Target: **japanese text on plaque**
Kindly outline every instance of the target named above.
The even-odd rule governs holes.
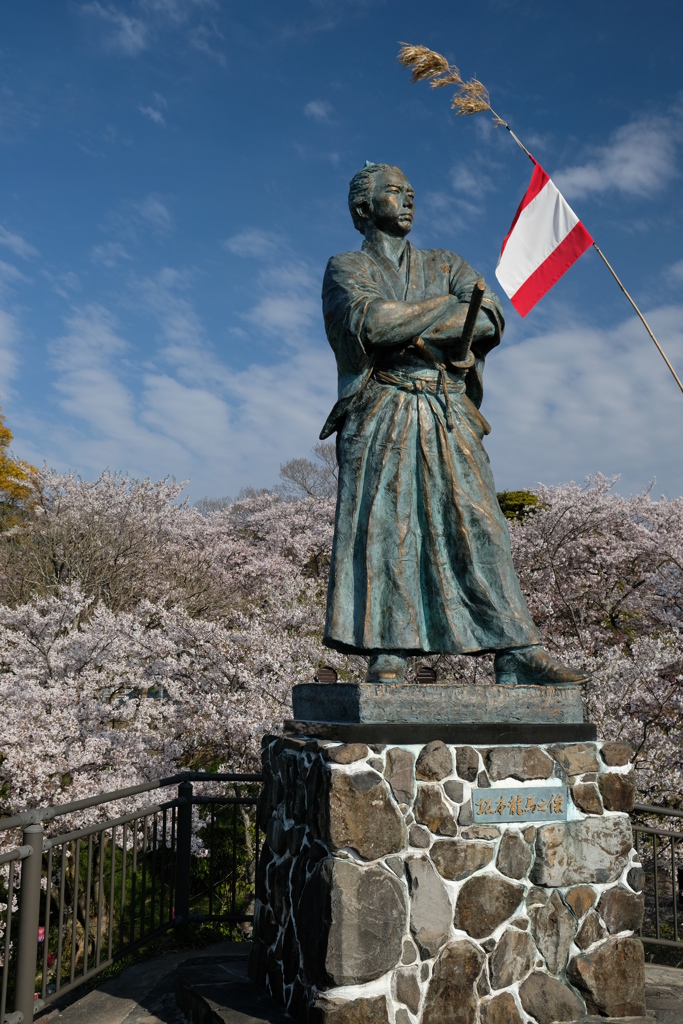
[[[473,789],[472,794],[473,817],[476,823],[567,820],[568,795],[567,786],[547,787],[499,788]]]

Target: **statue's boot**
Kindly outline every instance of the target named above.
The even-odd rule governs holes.
[[[496,683],[503,685],[562,685],[587,683],[590,679],[590,675],[558,662],[539,645],[534,645],[500,652],[495,655],[494,664]]]
[[[398,653],[380,652],[372,655],[369,659],[366,681],[372,683],[401,683],[405,681],[407,666],[407,657]]]

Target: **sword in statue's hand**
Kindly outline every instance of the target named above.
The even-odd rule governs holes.
[[[474,365],[475,357],[470,347],[478,314],[480,310],[485,290],[485,283],[483,278],[479,278],[475,284],[472,293],[460,341],[447,353],[446,360],[449,369],[459,371],[468,369]],[[460,355],[459,359],[453,358],[455,354]]]

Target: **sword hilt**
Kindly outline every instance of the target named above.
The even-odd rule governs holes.
[[[467,313],[459,347],[461,353],[466,353],[465,358],[460,360],[448,360],[449,367],[458,370],[467,369],[475,363],[474,354],[469,350],[478,314],[480,310],[485,290],[485,283],[483,278],[479,278],[475,283],[472,293]]]

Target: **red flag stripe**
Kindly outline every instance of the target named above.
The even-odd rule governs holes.
[[[526,316],[533,306],[540,300],[568,269],[593,243],[593,239],[580,221],[579,221],[545,260],[510,298],[513,305],[521,316]]]
[[[529,186],[517,210],[510,229],[503,242],[501,250],[501,256],[522,212],[542,190],[549,180],[549,176],[538,163],[534,160],[534,169]]]

